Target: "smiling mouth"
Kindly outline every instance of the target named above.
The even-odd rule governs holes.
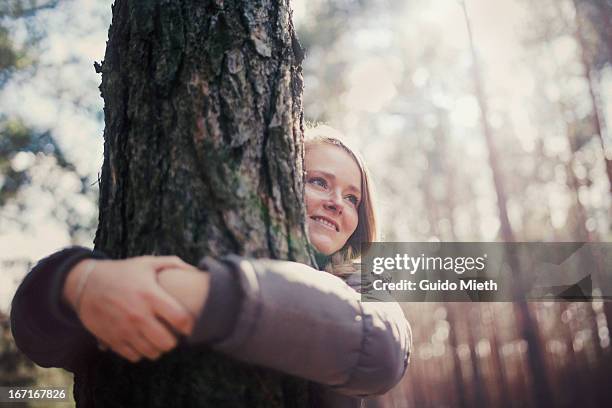
[[[339,228],[337,224],[334,222],[328,219],[316,216],[314,216],[310,218],[330,229],[335,230],[333,231],[339,232]]]

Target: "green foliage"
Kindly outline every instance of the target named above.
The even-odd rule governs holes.
[[[14,49],[9,37],[7,28],[0,26],[0,89],[8,78],[8,74],[14,67],[18,67],[19,53]]]
[[[15,45],[10,33],[10,24],[16,20],[30,17],[40,10],[54,7],[58,4],[58,0],[39,1],[35,0],[4,0],[0,5],[0,90],[4,86],[15,72],[22,70],[33,64],[34,60],[30,54],[27,46],[19,47]],[[35,41],[39,38],[32,36],[31,41]]]
[[[67,170],[74,170],[74,167],[65,158],[56,142],[49,132],[38,133],[27,127],[21,121],[15,120],[7,120],[0,124],[0,207],[7,203],[8,200],[15,197],[20,189],[31,181],[28,172],[29,166],[24,168],[16,167],[14,163],[15,157],[19,154],[42,155],[53,156],[58,166]]]
[[[39,131],[32,128],[20,119],[0,114],[0,210],[11,199],[15,198],[22,187],[30,183],[29,166],[15,166],[14,159],[19,154],[28,154],[32,157],[52,156],[59,167],[69,171],[75,171],[74,166],[67,161],[50,131]],[[18,19],[31,18],[37,11],[54,7],[58,4],[57,0],[42,1],[30,0],[6,0],[0,7],[0,90],[4,87],[15,73],[30,67],[35,68],[35,59],[32,55],[32,48],[34,44],[26,42],[26,46],[17,46],[12,38],[10,28]]]
[[[11,18],[15,18],[28,17],[33,15],[38,11],[55,7],[59,2],[59,0],[4,0],[0,5],[0,18],[8,17]]]

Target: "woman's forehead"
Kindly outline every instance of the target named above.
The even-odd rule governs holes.
[[[342,147],[326,143],[318,143],[307,146],[305,153],[305,170],[310,173],[316,172],[323,173],[337,182],[349,186],[353,186],[359,193],[361,190],[361,171],[359,166],[353,156]]]

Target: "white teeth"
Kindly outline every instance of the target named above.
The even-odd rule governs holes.
[[[317,217],[313,217],[314,220],[318,222],[331,228],[332,229],[337,231],[337,229],[335,225],[328,221],[324,219]]]

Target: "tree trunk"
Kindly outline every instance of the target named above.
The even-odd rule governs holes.
[[[583,67],[585,79],[588,85],[590,101],[592,108],[592,121],[593,127],[599,141],[601,147],[605,165],[605,169],[609,184],[609,190],[612,194],[612,160],[610,159],[608,149],[605,142],[604,131],[606,125],[604,122],[604,117],[601,113],[596,92],[594,73],[591,65],[590,58],[586,41],[584,37],[582,25],[583,25],[578,0],[573,0],[574,12],[575,10],[574,19],[575,23],[574,36],[579,46],[580,59]]]
[[[499,163],[499,158],[493,138],[493,133],[489,124],[488,113],[488,106],[485,91],[485,87],[482,79],[466,4],[464,0],[460,2],[462,7],[466,24],[473,63],[473,74],[476,96],[480,109],[482,126],[488,153],[498,205],[500,224],[500,234],[503,242],[510,243],[516,242],[515,235],[510,222],[507,209],[507,196]],[[528,344],[527,356],[530,370],[533,380],[536,406],[549,406],[553,395],[546,373],[546,366],[543,352],[539,337],[539,329],[536,321],[526,301],[518,300],[513,303],[517,319],[518,331]],[[516,299],[520,299],[522,294],[521,275],[519,268],[519,261],[513,250],[507,251],[509,265],[515,276],[513,289]]]
[[[473,397],[471,406],[481,408],[488,407],[485,379],[481,368],[480,359],[476,350],[477,344],[481,337],[480,328],[480,311],[477,305],[472,305],[467,314],[467,321],[469,326],[468,335],[468,342],[470,353],[470,362],[472,370]]]
[[[458,343],[457,328],[460,320],[457,317],[456,309],[466,310],[463,304],[457,303],[446,303],[447,317],[449,324],[449,344],[452,355],[453,363],[453,374],[452,374],[456,392],[456,396],[453,400],[454,405],[460,408],[468,408],[469,406],[467,399],[466,386],[462,371],[462,363],[458,353]]]
[[[303,143],[301,49],[294,34],[288,1],[208,1],[116,0],[105,59],[96,69],[102,73],[101,92],[105,102],[104,162],[100,182],[100,214],[95,246],[113,258],[150,254],[175,254],[194,264],[204,255],[221,256],[231,252],[247,256],[290,259],[309,264],[313,263],[304,226],[302,171]],[[238,363],[205,348],[177,350],[155,362],[145,362],[133,365],[106,352],[92,362],[89,369],[76,379],[75,393],[83,405],[169,407],[274,407],[307,406],[307,383],[263,369]]]

